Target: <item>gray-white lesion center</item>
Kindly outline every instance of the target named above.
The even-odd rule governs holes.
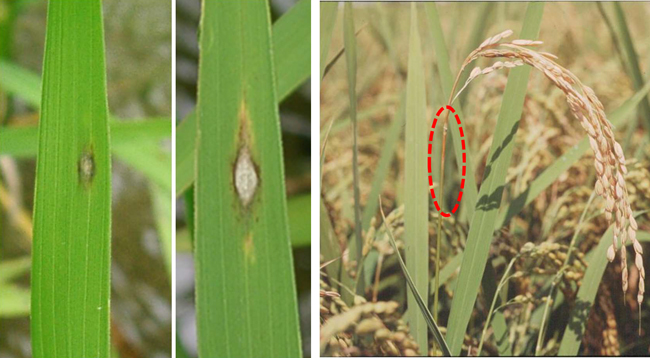
[[[78,171],[79,179],[82,183],[89,184],[91,183],[95,174],[95,163],[93,154],[90,152],[83,152],[78,162]]]
[[[235,181],[235,185],[239,199],[243,206],[248,206],[253,198],[259,183],[258,175],[257,175],[256,170],[251,158],[249,151],[245,146],[239,152],[235,167],[235,171],[234,175]]]

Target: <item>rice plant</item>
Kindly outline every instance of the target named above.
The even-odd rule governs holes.
[[[647,4],[474,3],[458,4],[429,3],[425,4],[353,4],[356,21],[370,28],[357,35],[356,110],[345,95],[350,75],[332,52],[343,42],[344,24],[331,25],[329,55],[320,64],[328,69],[321,88],[321,140],[328,142],[322,154],[322,207],[328,212],[320,218],[338,245],[321,246],[321,354],[330,356],[353,355],[621,355],[648,354],[645,256],[643,252],[650,237],[648,224],[650,165],[644,109],[650,87],[641,74],[645,57],[637,50],[645,45],[642,17],[650,11]],[[358,190],[365,220],[361,224],[363,243],[361,259],[354,256],[356,222],[349,210],[352,191]],[[350,126],[351,111],[356,111],[359,147],[353,146],[352,131],[337,130]],[[350,279],[365,282],[365,290],[346,299]],[[355,184],[350,158],[358,150],[359,185]],[[550,14],[569,15],[575,20],[558,25]],[[413,222],[424,216],[423,240]],[[427,188],[417,185],[426,175],[427,165],[430,177]],[[328,268],[335,259],[341,262],[338,271]]]
[[[171,165],[169,147],[171,124],[168,102],[169,94],[170,56],[143,56],[139,51],[163,50],[169,42],[169,6],[150,7],[142,1],[129,4],[161,24],[157,30],[142,30],[120,15],[124,7],[93,1],[3,2],[0,6],[12,16],[2,18],[4,52],[0,59],[0,90],[1,104],[0,146],[2,177],[0,188],[2,209],[0,243],[2,279],[0,285],[0,355],[11,357],[74,357],[157,354],[170,356],[171,323],[164,312],[170,308],[171,224]],[[121,43],[119,33],[128,28],[131,33],[131,44]],[[155,329],[143,327],[144,320],[157,323]],[[148,73],[142,73],[140,66],[149,67]],[[133,320],[137,312],[143,320]],[[111,272],[119,274],[112,281]]]
[[[179,266],[176,279],[193,281],[195,286],[179,292],[179,334],[177,354],[181,351],[190,356],[213,357],[301,356],[310,346],[303,344],[304,317],[299,317],[299,291],[301,304],[308,303],[309,277],[304,273],[305,259],[309,262],[310,218],[309,174],[309,113],[299,112],[300,120],[281,124],[279,113],[288,114],[279,104],[285,99],[294,105],[305,101],[297,89],[310,77],[310,0],[301,0],[272,23],[270,1],[261,0],[245,2],[202,1],[200,18],[192,26],[198,26],[199,49],[180,51],[198,51],[198,77],[189,81],[197,92],[182,90],[189,98],[187,116],[177,127],[177,195],[181,197],[185,209],[177,226],[178,254],[194,264],[196,269],[183,276],[187,266]],[[196,312],[196,337],[182,326],[192,318],[183,311]],[[294,260],[303,267],[294,270]]]

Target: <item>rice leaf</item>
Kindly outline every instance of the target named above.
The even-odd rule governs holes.
[[[288,94],[292,93],[303,83],[310,77],[311,69],[311,0],[300,0],[273,24],[272,39],[274,57],[278,92]],[[279,95],[280,101],[286,95]]]
[[[273,52],[277,77],[277,91],[278,103],[281,102],[309,77],[310,71],[310,51],[311,42],[308,36],[306,41],[304,33],[310,34],[311,19],[310,6],[304,4],[310,0],[302,0],[274,23],[272,31],[274,48]],[[192,112],[176,127],[176,195],[179,196],[194,183],[194,169],[196,141],[196,113]],[[285,58],[294,52],[302,54],[292,59]],[[284,51],[289,45],[292,51]]]
[[[463,253],[461,252],[451,258],[448,262],[440,271],[440,278],[439,283],[441,288],[445,284],[458,269],[462,263]],[[430,281],[430,286],[429,295],[433,296],[436,290],[435,283],[435,276]]]
[[[436,5],[432,3],[427,5],[427,13],[431,29],[433,44],[438,62],[438,70],[444,98],[449,98],[453,85],[453,79],[450,68],[449,62],[449,58]],[[467,152],[467,169],[466,184],[463,196],[464,200],[460,206],[465,209],[461,213],[467,217],[472,218],[477,200],[477,194],[473,161],[471,155]],[[461,159],[462,149],[458,129],[458,125],[454,120],[447,122],[451,127],[451,139],[454,146],[454,151],[458,168],[462,165]],[[490,323],[493,327],[496,336],[505,336],[505,319],[502,313],[498,311],[494,313],[493,318]],[[511,349],[508,340],[498,340],[499,352],[505,355],[511,355]],[[485,284],[496,282],[496,278],[485,277],[481,280]],[[462,119],[462,110],[459,105],[455,107],[457,112]],[[484,276],[490,275],[495,271],[487,269]],[[492,291],[496,287],[484,287],[488,291]],[[491,262],[487,261],[486,266],[490,266]],[[438,150],[434,144],[434,149]]]
[[[488,157],[488,161],[484,174],[476,205],[476,209],[472,217],[465,250],[449,318],[449,324],[447,336],[452,354],[459,355],[469,321],[478,293],[487,260],[503,192],[507,170],[510,163],[514,141],[514,136],[517,130],[523,107],[530,69],[529,67],[520,67],[511,70],[503,97],[502,104]],[[539,31],[544,7],[544,3],[529,3],[526,13],[520,39],[535,39]]]
[[[163,258],[169,280],[172,281],[172,253],[173,249],[172,240],[172,218],[170,214],[172,211],[171,186],[165,188],[153,183],[149,183],[149,193],[151,198],[157,232]],[[166,162],[171,163],[170,158]],[[171,167],[169,173],[171,173]]]
[[[204,357],[236,356],[241,357],[299,357],[302,353],[298,323],[298,310],[289,235],[281,142],[273,64],[269,4],[265,1],[204,1],[200,25],[200,46],[197,118],[195,209],[196,305],[199,356]]]
[[[171,157],[170,153],[165,151],[159,143],[155,141],[145,140],[141,140],[128,143],[124,143],[121,145],[113,148],[113,152],[125,163],[131,166],[145,176],[152,182],[160,186],[161,190],[171,191],[172,183],[171,175],[172,171],[171,164]]]
[[[407,283],[420,311],[421,316],[425,319],[427,325],[431,331],[438,345],[444,356],[451,356],[451,353],[447,344],[437,324],[428,309],[427,305],[420,294],[416,284],[409,273],[406,265],[403,260],[399,250],[396,244],[395,239],[390,226],[386,224],[386,219],[380,202],[379,206],[384,225],[386,225],[391,244],[397,255],[401,269],[407,281]],[[429,351],[425,350],[420,350],[421,355],[427,355]],[[414,306],[409,306],[410,310],[414,310]]]
[[[613,4],[618,31],[618,36],[628,64],[627,68],[635,90],[639,90],[644,87],[644,82],[640,68],[639,59],[632,40],[625,14],[620,3],[614,2]],[[650,103],[647,97],[641,101],[640,106],[641,117],[644,119],[643,126],[646,130],[650,129]]]
[[[405,114],[405,91],[402,95],[402,100],[395,116],[390,125],[385,132],[385,140],[382,147],[379,161],[374,172],[369,198],[373,198],[379,196],[389,172],[391,164],[395,157],[397,146],[403,130]],[[373,217],[376,215],[378,202],[370,200],[364,208],[362,222],[363,228],[367,229]]]
[[[613,228],[610,227],[601,238],[597,247],[593,250],[593,254],[587,258],[588,267],[583,278],[572,310],[569,317],[569,321],[562,338],[558,354],[560,356],[577,356],[581,344],[590,310],[594,303],[601,280],[608,263],[606,255],[607,249],[612,242]],[[639,241],[650,241],[650,233],[639,231],[636,236]],[[629,240],[627,244],[632,244]]]
[[[386,100],[371,106],[363,110],[357,111],[357,119],[358,123],[361,123],[372,118],[377,114],[384,113],[388,109],[398,102],[398,100],[403,101],[404,97],[404,92],[400,97],[394,96],[387,96]],[[350,117],[336,118],[331,124],[332,127],[329,134],[330,136],[345,130],[350,126],[351,121]],[[321,129],[321,140],[322,142],[327,132]],[[329,124],[325,124],[327,127]]]
[[[185,214],[186,224],[188,229],[189,235],[189,240],[191,244],[192,249],[194,249],[194,243],[195,227],[194,223],[195,217],[194,192],[194,188],[192,185],[183,195],[185,207]],[[178,252],[178,243],[176,249]]]
[[[111,210],[111,169],[109,144],[103,32],[101,0],[79,1],[53,0],[48,3],[47,29],[43,73],[42,105],[40,118],[34,211],[34,238],[32,271],[31,326],[32,351],[34,357],[110,357],[109,322]]]
[[[192,111],[181,123],[176,126],[176,157],[175,155],[176,170],[175,174],[176,178],[176,182],[175,193],[178,198],[193,185],[195,178],[195,172],[194,172],[196,156],[196,112]]]
[[[510,331],[502,311],[492,311],[492,317],[489,323],[493,329],[494,340],[497,345],[499,355],[504,356],[512,356],[512,348],[510,347],[509,340]],[[496,271],[490,261],[485,266],[485,271],[481,280],[481,285],[485,297],[494,297],[499,294],[497,291],[498,285]],[[498,297],[497,303],[502,302]]]
[[[338,12],[338,2],[320,2],[320,9],[321,18],[320,25],[320,77],[322,80],[327,63],[327,58],[333,32],[333,29],[335,25]]]
[[[0,87],[4,92],[17,95],[28,104],[35,108],[39,108],[41,99],[41,80],[37,75],[5,59],[0,59]]]
[[[359,269],[357,277],[356,292],[359,296],[364,296],[365,287],[362,271],[362,231],[360,201],[358,151],[358,126],[356,116],[356,88],[357,62],[356,41],[352,3],[345,3],[344,8],[344,41],[347,69],[348,88],[350,112],[350,116],[352,120],[353,144],[352,166],[353,172],[354,212],[355,246],[350,248],[350,255],[356,258]]]
[[[373,31],[377,34],[379,39],[389,56],[396,72],[401,75],[405,75],[405,70],[402,66],[395,48],[395,43],[391,27],[389,23],[388,15],[386,7],[383,3],[378,3],[376,6],[376,12],[373,17],[378,17],[378,24],[373,25]]]
[[[406,86],[405,117],[406,124],[405,133],[405,162],[404,185],[405,197],[404,210],[405,250],[406,263],[408,271],[413,274],[415,288],[420,292],[428,292],[429,252],[428,219],[428,189],[426,164],[426,152],[428,137],[428,126],[426,113],[425,80],[421,43],[418,28],[416,4],[411,4],[411,8],[407,80]],[[426,316],[414,309],[418,304],[418,294],[410,291],[407,296],[407,306],[406,319],[409,324],[411,334],[418,344],[421,353],[426,353],[429,347],[426,326]],[[424,301],[424,307],[428,306]]]

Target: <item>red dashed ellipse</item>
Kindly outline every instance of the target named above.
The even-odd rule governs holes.
[[[456,203],[450,213],[443,212],[440,207],[437,201],[434,188],[430,188],[431,195],[434,201],[434,205],[443,217],[449,217],[458,210],[461,201],[465,183],[466,167],[466,146],[464,136],[464,132],[462,128],[461,121],[457,113],[454,116],[459,127],[459,132],[461,141],[462,153],[461,181],[460,185],[460,189]],[[449,110],[452,113],[456,113],[453,107],[449,105],[445,107],[441,107],[437,112],[432,124],[429,136],[429,142],[433,141],[434,130],[435,130],[438,118],[445,109]],[[433,187],[432,168],[432,161],[431,157],[432,151],[432,144],[428,143],[428,158],[427,165],[429,176],[429,185]]]

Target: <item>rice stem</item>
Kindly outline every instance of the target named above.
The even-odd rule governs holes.
[[[515,262],[520,256],[519,253],[511,260],[504,274],[495,291],[491,305],[482,333],[479,345],[477,351],[477,356],[480,356],[482,349],[483,345],[493,312],[496,312],[495,306],[500,292],[507,282],[511,277],[509,274]],[[505,304],[497,308],[498,309],[503,308],[509,304]]]

